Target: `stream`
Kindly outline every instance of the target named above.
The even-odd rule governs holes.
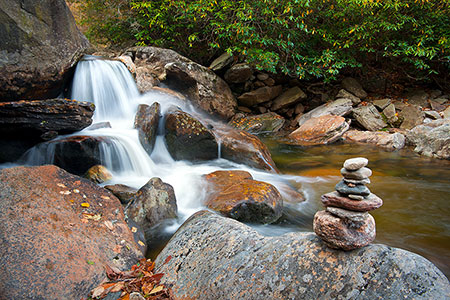
[[[91,126],[73,135],[102,136],[110,142],[101,144],[102,163],[112,172],[114,178],[106,184],[122,183],[140,189],[151,177],[159,177],[174,187],[178,208],[178,219],[164,224],[164,228],[160,228],[155,245],[149,245],[159,248],[183,222],[196,211],[203,209],[204,189],[202,175],[218,170],[240,169],[249,171],[256,180],[266,181],[280,188],[286,184],[300,190],[306,198],[305,202],[287,204],[288,209],[286,215],[278,224],[253,226],[261,233],[267,235],[276,235],[292,231],[311,231],[313,216],[317,210],[322,210],[320,195],[334,190],[334,186],[341,178],[339,171],[346,159],[362,155],[369,159],[369,167],[374,171],[369,189],[384,200],[384,205],[372,213],[377,223],[377,237],[375,242],[409,250],[424,256],[434,263],[449,277],[450,273],[450,179],[450,162],[420,158],[410,151],[386,152],[376,148],[351,145],[336,145],[305,148],[286,144],[274,138],[261,137],[271,151],[274,160],[282,174],[272,174],[222,159],[219,150],[216,160],[196,164],[185,161],[175,161],[168,152],[164,141],[163,120],[160,121],[159,132],[153,152],[149,157],[139,142],[137,132],[133,127],[135,114],[139,104],[161,103],[162,115],[172,105],[178,106],[188,113],[200,115],[190,104],[165,94],[150,92],[140,96],[131,75],[121,62],[88,57],[78,63],[68,99],[93,102],[96,106],[93,123],[109,122],[110,128],[95,129]],[[30,165],[52,164],[54,153],[52,147],[39,145],[29,150],[22,158],[19,164]],[[13,166],[9,164],[0,167]]]

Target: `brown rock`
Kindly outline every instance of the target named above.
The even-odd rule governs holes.
[[[155,102],[151,106],[144,104],[140,104],[135,117],[134,126],[138,131],[139,140],[141,144],[147,153],[148,153],[150,156],[153,150],[157,135],[157,131],[161,110],[159,103]]]
[[[121,184],[117,184],[113,185],[107,185],[103,187],[107,189],[112,193],[120,200],[122,204],[126,204],[129,203],[132,198],[133,198],[137,191],[137,189]]]
[[[276,111],[283,108],[287,107],[298,102],[307,98],[307,95],[298,87],[293,87],[284,92],[274,100],[272,106],[271,105],[271,110]]]
[[[92,167],[85,173],[84,177],[97,184],[103,183],[111,179],[112,179],[112,175],[109,170],[105,167],[101,165],[97,165]]]
[[[160,86],[155,86],[151,88],[151,90],[160,94],[167,95],[177,98],[180,100],[185,101],[186,99],[186,97],[179,93],[171,89],[167,88],[159,87]]]
[[[298,118],[298,122],[299,126],[300,126],[308,120],[314,117],[319,117],[325,115],[344,116],[348,114],[352,111],[352,102],[350,99],[343,98],[330,102],[326,103],[302,115]]]
[[[349,92],[344,89],[341,89],[336,96],[336,99],[344,98],[346,99],[350,99],[355,106],[361,102],[360,98],[356,97],[356,96]]]
[[[283,203],[282,198],[278,190],[273,186],[264,182],[253,180],[251,174],[245,171],[217,171],[203,176],[210,185],[208,190],[206,202],[205,203],[207,207],[237,220],[245,222],[271,223],[277,220],[281,216]]]
[[[214,71],[218,71],[224,68],[233,62],[233,56],[226,52],[225,52],[213,61],[209,67],[210,69]]]
[[[312,118],[307,121],[303,124],[296,130],[289,135],[290,138],[294,140],[296,144],[303,145],[311,145],[326,144],[334,142],[338,139],[349,129],[349,125],[343,117],[330,115],[327,115],[316,118]]]
[[[139,260],[142,256],[125,221],[121,203],[110,192],[81,177],[72,175],[55,166],[48,165],[39,167],[18,167],[0,170],[0,239],[2,243],[0,250],[0,294],[2,299],[85,299],[90,291],[106,279],[105,266],[127,270]]]
[[[157,77],[154,73],[152,67],[146,66],[141,66],[136,68],[136,84],[138,89],[140,93],[145,93],[151,90],[155,86],[159,84],[159,81]]]
[[[399,114],[399,117],[403,119],[403,121],[400,126],[401,129],[411,129],[418,125],[422,124],[425,115],[424,113],[419,106],[413,105],[408,105],[403,108]]]
[[[279,131],[285,123],[285,119],[279,115],[273,112],[263,114],[259,115],[247,116],[235,116],[228,124],[233,127],[237,129],[244,130],[251,133],[255,134],[259,133],[268,132],[274,133]]]
[[[381,115],[375,107],[374,105],[370,104],[365,106],[360,106],[353,109],[353,116],[360,125],[364,128],[370,131],[376,131],[383,128],[387,125],[383,120]]]
[[[262,87],[252,91],[245,93],[238,97],[239,104],[249,107],[272,100],[280,94],[282,90],[282,86],[278,85],[279,86],[267,87],[269,86]]]
[[[340,195],[338,192],[334,191],[323,195],[321,197],[322,202],[325,207],[331,206],[345,209],[360,212],[365,212],[373,210],[378,208],[382,206],[383,202],[379,197],[372,193],[363,200],[359,201],[350,199],[346,197]]]
[[[252,68],[248,64],[242,63],[240,63],[233,66],[225,72],[224,77],[225,81],[228,83],[243,83],[247,81],[252,76],[253,72]]]
[[[313,223],[314,231],[330,248],[346,250],[352,250],[364,247],[371,243],[375,238],[376,233],[375,230],[375,222],[372,216],[369,213],[363,222],[355,222],[335,216],[329,212],[325,211],[320,211],[315,214]]]

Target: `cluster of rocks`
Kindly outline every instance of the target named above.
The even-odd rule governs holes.
[[[371,182],[369,178],[372,174],[372,171],[366,167],[369,161],[365,158],[360,157],[356,158],[345,160],[341,173],[344,177],[335,187],[336,191],[322,195],[321,199],[327,210],[317,212],[314,218],[314,231],[329,247],[338,249],[351,250],[363,247],[372,242],[375,238],[375,223],[374,218],[367,212],[378,208],[383,204],[382,200],[371,192],[365,185]]]

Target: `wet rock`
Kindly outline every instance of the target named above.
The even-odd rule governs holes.
[[[322,105],[302,115],[298,120],[299,127],[303,124],[308,120],[314,117],[315,118],[326,115],[344,116],[348,114],[352,111],[352,102],[350,99],[346,99],[342,98]]]
[[[349,183],[344,182],[344,180],[342,180],[335,186],[335,190],[339,192],[340,194],[347,195],[351,194],[354,195],[359,195],[366,196],[370,194],[370,191],[366,186],[362,185],[356,185]]]
[[[322,195],[321,198],[323,205],[327,207],[331,206],[345,209],[360,212],[366,212],[377,209],[382,206],[383,202],[381,199],[372,193],[367,196],[364,200],[358,201],[353,200],[339,194],[339,193],[335,191]]]
[[[394,125],[397,123],[398,119],[396,112],[395,105],[391,103],[383,109],[383,113],[386,118],[388,123],[392,125]]]
[[[233,56],[226,52],[225,52],[213,61],[209,67],[209,69],[213,70],[214,71],[219,71],[231,64],[233,61]]]
[[[136,68],[136,84],[138,89],[140,93],[145,93],[151,90],[155,86],[159,85],[159,80],[157,76],[154,72],[152,67],[148,66],[141,66]]]
[[[179,160],[185,160],[196,161],[216,159],[218,156],[218,145],[215,137],[211,130],[210,130],[197,119],[191,115],[180,110],[172,109],[165,115],[165,122],[166,142],[169,152],[174,159]]]
[[[298,232],[271,237],[263,236],[247,226],[234,220],[221,217],[210,212],[203,211],[195,214],[178,230],[156,260],[157,271],[165,274],[161,282],[171,286],[176,298],[209,299],[353,299],[359,298],[364,299],[391,298],[444,299],[449,297],[450,289],[448,280],[432,263],[420,256],[407,251],[382,245],[372,245],[349,252],[332,250],[325,246],[315,234]],[[170,255],[171,259],[165,263]]]
[[[218,212],[224,215],[243,222],[264,223],[272,223],[279,219],[282,213],[283,202],[280,193],[273,185],[260,181],[253,180],[251,174],[245,171],[218,171],[202,176],[210,184],[206,196],[205,205],[209,208]]]
[[[340,89],[338,93],[335,98],[338,99],[342,98],[349,99],[352,101],[353,105],[356,105],[360,103],[361,102],[360,98],[356,97],[356,96],[349,92],[344,89]]]
[[[363,157],[358,157],[354,158],[348,159],[344,162],[343,167],[346,169],[350,171],[355,171],[362,168],[367,166],[368,162],[368,159]]]
[[[152,87],[151,91],[155,92],[161,95],[178,98],[180,100],[185,101],[186,99],[186,97],[179,93],[175,91],[168,88],[158,87],[160,86],[155,86],[153,87]]]
[[[154,226],[166,219],[175,218],[177,217],[177,205],[174,191],[172,186],[166,183],[162,182],[160,178],[154,177],[149,180],[144,186],[140,188],[131,200],[126,209],[126,215],[140,226],[145,232],[149,230]]]
[[[158,126],[161,110],[159,103],[155,102],[151,106],[144,104],[140,104],[135,117],[134,126],[138,131],[139,140],[141,144],[145,150],[150,156],[152,153],[156,139]]]
[[[98,184],[103,183],[111,179],[112,179],[112,175],[109,170],[105,167],[101,165],[97,165],[88,169],[88,170],[84,175],[85,178],[93,182]]]
[[[351,179],[362,180],[366,179],[372,175],[372,171],[368,168],[364,167],[355,171],[351,171],[346,169],[347,168],[342,168],[340,171],[343,176],[347,179]]]
[[[116,59],[122,62],[127,68],[130,73],[134,76],[135,76],[136,72],[136,67],[131,57],[127,55],[121,55],[116,58]]]
[[[348,130],[342,137],[346,142],[355,143],[366,144],[370,144],[390,150],[402,149],[405,145],[406,140],[404,135],[400,133],[376,132],[366,131]]]
[[[342,79],[342,84],[343,88],[351,93],[357,97],[361,99],[363,99],[367,97],[367,93],[366,92],[361,85],[356,79],[349,77]]]
[[[383,99],[381,99],[375,100],[373,101],[373,105],[380,109],[380,110],[384,110],[387,106],[391,105],[392,103],[391,99],[387,98]]]
[[[90,126],[89,129],[90,130],[95,130],[105,128],[112,128],[110,122],[98,122],[100,123],[95,123]]]
[[[233,66],[225,72],[224,77],[225,81],[228,83],[243,83],[247,81],[251,77],[253,73],[253,69],[248,64],[244,63],[240,63]]]
[[[0,294],[2,299],[85,299],[90,291],[106,279],[105,266],[111,266],[126,271],[143,256],[133,239],[133,235],[124,220],[124,214],[119,200],[106,190],[83,178],[70,174],[55,166],[48,165],[39,167],[17,167],[0,170],[0,239],[2,243],[0,250]]]
[[[332,213],[325,211],[318,211],[314,217],[314,231],[324,242],[330,248],[340,249],[348,251],[364,247],[371,243],[375,238],[376,233],[375,230],[375,222],[373,218],[370,214],[366,214],[365,219],[361,222],[355,222],[348,219],[334,216]]]
[[[290,106],[307,98],[307,95],[298,87],[292,87],[283,93],[273,100],[273,103],[271,107],[271,110],[276,111]]]
[[[278,85],[279,86],[267,87],[269,86],[262,87],[252,91],[245,93],[238,97],[239,104],[249,107],[266,102],[270,101],[276,97],[280,94],[282,90],[282,86]]]
[[[233,127],[237,129],[243,130],[253,134],[263,133],[267,132],[274,133],[279,131],[283,126],[285,122],[285,119],[279,115],[273,112],[263,114],[259,115],[245,116],[241,115],[241,116],[236,115],[228,124]]]
[[[366,106],[360,106],[353,109],[353,116],[360,125],[364,128],[370,131],[376,131],[386,127],[387,124],[383,121],[381,114],[377,110],[374,105],[370,104]]]
[[[172,50],[154,47],[134,47],[127,50],[126,53],[135,58],[134,62],[137,67],[146,66],[150,68],[152,73],[170,88],[181,93],[195,105],[208,112],[224,119],[229,119],[234,115],[237,104],[236,100],[226,82],[219,77],[212,71],[180,55]]]
[[[74,66],[85,50],[89,47],[89,43],[77,28],[73,17],[64,0],[48,0],[38,1],[26,0],[20,1],[4,0],[0,9],[0,24],[2,24],[0,50],[2,58],[0,62],[0,101],[12,101],[24,99],[50,99],[58,96],[63,90],[64,83],[70,76]]]
[[[443,159],[450,159],[450,119],[443,119],[430,122],[426,124],[416,126],[411,130],[407,134],[408,143],[414,145],[414,151],[425,156]]]
[[[288,136],[294,140],[296,144],[303,145],[309,145],[328,144],[333,142],[340,138],[349,128],[349,125],[343,117],[330,115],[326,115],[315,118],[312,118],[305,122],[297,129]]]
[[[271,172],[278,173],[276,166],[266,145],[256,136],[245,131],[231,128],[227,126],[221,126],[217,124],[214,129],[215,134],[216,134],[221,145],[220,157],[255,168],[265,170]]]
[[[408,105],[403,108],[399,114],[399,117],[403,120],[400,126],[401,129],[411,129],[416,126],[422,124],[423,121],[425,116],[424,113],[419,106],[413,105]]]
[[[108,190],[118,198],[122,204],[128,204],[133,197],[134,197],[138,190],[129,186],[121,184],[116,184],[114,185],[107,185],[103,187],[107,189]]]

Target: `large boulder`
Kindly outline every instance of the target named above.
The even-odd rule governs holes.
[[[153,47],[132,47],[125,52],[129,55],[134,58],[134,62],[137,68],[144,66],[148,67],[145,72],[153,74],[154,77],[161,79],[163,83],[186,96],[190,100],[197,106],[208,112],[225,119],[230,119],[234,114],[237,106],[237,102],[226,82],[216,75],[213,71],[190,60],[169,49]]]
[[[402,149],[405,145],[406,140],[404,135],[400,133],[378,132],[352,130],[348,131],[342,136],[343,140],[349,143],[370,144],[390,150]]]
[[[325,115],[316,118],[312,118],[307,121],[289,135],[290,138],[293,139],[294,143],[307,146],[310,145],[329,144],[339,139],[349,128],[349,124],[343,117],[330,115]]]
[[[148,154],[151,155],[155,144],[157,135],[157,131],[161,110],[160,104],[156,102],[150,106],[146,104],[141,104],[138,106],[138,110],[135,117],[134,128],[138,129],[138,135],[140,143]]]
[[[172,218],[176,218],[177,214],[177,205],[174,190],[172,186],[164,182],[159,178],[156,177],[152,178],[142,187],[138,191],[131,200],[129,205],[127,206],[126,215],[139,225],[144,231],[148,231],[152,227],[166,219]]]
[[[273,112],[269,112],[264,114],[247,116],[240,114],[235,115],[232,120],[228,124],[232,127],[242,130],[246,131],[253,134],[266,133],[274,133],[279,131],[285,123],[285,119],[279,115]]]
[[[381,129],[387,126],[383,119],[381,115],[373,104],[370,104],[365,106],[361,106],[354,108],[352,112],[353,116],[360,125],[367,130],[372,131],[376,131]]]
[[[416,254],[403,250],[382,245],[372,245],[348,252],[329,249],[314,233],[297,232],[271,237],[262,236],[248,226],[231,219],[222,217],[210,212],[202,211],[195,214],[182,225],[156,259],[156,271],[166,274],[161,281],[165,284],[171,286],[176,299],[342,299],[448,299],[450,295],[450,285],[448,279],[431,262]]]
[[[430,122],[426,124],[416,126],[412,130],[408,131],[407,136],[408,143],[414,145],[414,151],[425,156],[443,159],[450,159],[450,119],[442,119]]]
[[[278,190],[272,185],[261,181],[257,181],[252,178],[251,174],[245,171],[215,171],[202,177],[208,182],[205,204],[207,207],[224,215],[243,222],[264,223],[272,223],[279,219],[282,213],[283,201],[282,197]]]
[[[62,99],[51,99],[49,100],[17,101],[13,102],[0,102],[0,162],[13,161],[17,160],[27,149],[38,143],[55,137],[59,134],[65,134],[75,132],[83,129],[91,124],[95,106],[91,103]]]
[[[48,99],[56,97],[62,92],[65,81],[69,78],[72,68],[89,45],[87,40],[76,27],[74,19],[64,0],[44,0],[40,1],[26,0],[19,1],[13,0],[3,0],[0,9],[0,51],[1,55],[0,64],[0,101],[11,101],[23,99]]]
[[[106,190],[85,179],[72,175],[57,167],[48,165],[40,167],[18,167],[0,170],[0,238],[2,246],[0,248],[0,299],[86,299],[91,289],[106,279],[105,266],[114,267],[123,270],[129,269],[142,256],[124,219],[123,211],[119,200]]]
[[[351,99],[344,98],[340,98],[332,102],[328,102],[302,115],[298,120],[299,127],[303,124],[308,120],[314,117],[319,117],[325,115],[345,116],[351,112],[353,103]]]
[[[191,115],[175,108],[171,108],[167,113],[165,117],[165,137],[168,150],[172,157],[177,160],[188,160],[193,161],[210,160],[218,158],[218,145],[216,141],[216,138],[212,131],[206,127],[203,123]]]

